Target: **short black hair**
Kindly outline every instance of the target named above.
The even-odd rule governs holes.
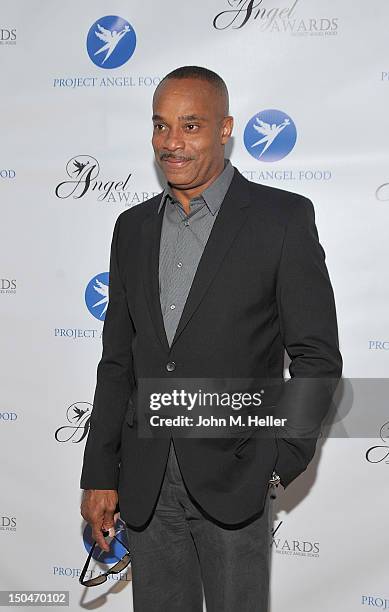
[[[229,111],[229,93],[225,81],[215,72],[204,67],[196,66],[183,66],[173,70],[169,73],[161,80],[160,84],[167,80],[174,79],[197,79],[205,81],[211,84],[225,100],[225,105],[226,115]]]

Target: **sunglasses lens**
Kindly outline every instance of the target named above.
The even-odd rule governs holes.
[[[131,560],[131,558],[130,554],[126,554],[123,558],[110,569],[110,573],[118,573],[120,572],[128,566]]]
[[[92,578],[88,580],[84,580],[82,584],[85,586],[89,587],[92,586],[96,586],[103,583],[107,580],[107,576],[103,574],[94,578]]]

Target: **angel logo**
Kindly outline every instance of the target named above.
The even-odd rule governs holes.
[[[109,272],[101,273],[93,277],[88,284],[85,291],[85,302],[90,313],[98,320],[104,320],[108,305],[109,297],[108,289],[109,285]]]
[[[246,126],[244,133],[244,143],[248,152],[257,160],[265,162],[274,162],[282,159],[290,153],[296,143],[297,135],[296,127],[292,119],[282,111],[272,109],[268,109],[259,112],[250,119]]]
[[[96,66],[107,69],[112,69],[120,67],[128,61],[132,56],[135,50],[136,44],[136,34],[129,22],[118,16],[111,15],[102,17],[95,22],[90,29],[87,36],[87,51],[90,58]]]
[[[60,427],[56,430],[54,436],[57,442],[66,443],[64,442],[81,443],[86,437],[89,430],[90,418],[93,406],[90,402],[76,402],[68,407],[66,413],[66,417],[68,424]]]

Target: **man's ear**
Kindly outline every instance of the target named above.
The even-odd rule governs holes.
[[[227,116],[223,118],[222,127],[221,142],[224,146],[227,142],[231,136],[233,128],[234,122],[234,120],[232,116]]]

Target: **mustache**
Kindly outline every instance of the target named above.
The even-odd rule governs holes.
[[[159,154],[160,161],[163,161],[167,159],[173,159],[179,161],[185,161],[194,160],[195,158],[191,156],[189,157],[181,155],[177,155],[172,153],[166,152],[164,152]]]

